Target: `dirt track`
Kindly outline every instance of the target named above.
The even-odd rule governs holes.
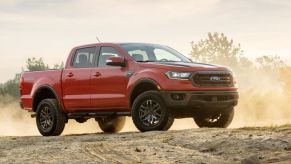
[[[116,134],[107,134],[101,133],[93,134],[71,135],[56,137],[0,137],[0,163],[37,163],[41,162],[56,163],[84,163],[147,163],[240,163],[247,160],[259,161],[263,163],[273,162],[286,163],[291,163],[291,127],[280,127],[282,128],[268,129],[261,128],[255,129],[195,129],[174,131],[162,132],[149,132],[145,133],[133,132],[128,132]]]

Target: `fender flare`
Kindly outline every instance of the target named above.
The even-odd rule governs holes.
[[[32,98],[32,111],[36,112],[36,109],[34,109],[38,107],[36,106],[37,107],[33,107],[36,105],[34,105],[36,97],[35,97],[39,91],[43,89],[47,89],[51,91],[56,99],[59,105],[59,106],[63,112],[63,107],[59,97],[55,91],[54,91],[53,87],[52,87],[48,85],[42,85],[38,87],[34,92]]]
[[[159,85],[158,82],[157,82],[154,80],[150,78],[143,78],[141,79],[140,79],[133,84],[131,89],[129,93],[131,93],[127,96],[129,96],[129,104],[131,104],[131,100],[132,102],[131,97],[133,92],[138,85],[142,83],[150,83],[155,86]]]

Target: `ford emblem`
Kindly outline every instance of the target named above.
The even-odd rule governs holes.
[[[211,76],[210,79],[212,81],[220,81],[222,79],[220,77],[216,76]]]

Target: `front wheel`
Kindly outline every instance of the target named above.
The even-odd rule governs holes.
[[[164,130],[165,131],[169,129],[173,123],[174,119],[170,112],[166,107],[164,102],[159,93],[155,91],[148,91],[141,94],[135,99],[133,104],[132,107],[132,118],[136,128],[143,132],[148,131],[156,131],[154,130],[160,131]]]
[[[104,132],[110,133],[114,133],[118,132],[122,130],[124,126],[126,121],[126,117],[124,116],[108,116],[110,117],[98,118],[94,119],[98,122],[100,129]]]
[[[194,120],[199,127],[209,127],[224,128],[228,127],[232,121],[234,116],[234,108],[232,107],[230,108],[229,108],[213,115],[214,114],[204,114],[198,115],[194,117]]]
[[[37,108],[36,115],[36,122],[39,132],[44,136],[56,136],[60,135],[63,131],[65,126],[66,120],[66,115],[61,111],[58,103],[57,100],[53,99],[43,99],[39,104]]]

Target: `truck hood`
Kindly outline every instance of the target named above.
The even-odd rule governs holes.
[[[209,64],[199,63],[193,63],[175,62],[148,62],[146,63],[141,63],[139,64],[143,67],[152,68],[158,68],[171,70],[178,71],[194,71],[211,70],[224,70],[222,71],[228,70],[227,68],[222,66]]]

